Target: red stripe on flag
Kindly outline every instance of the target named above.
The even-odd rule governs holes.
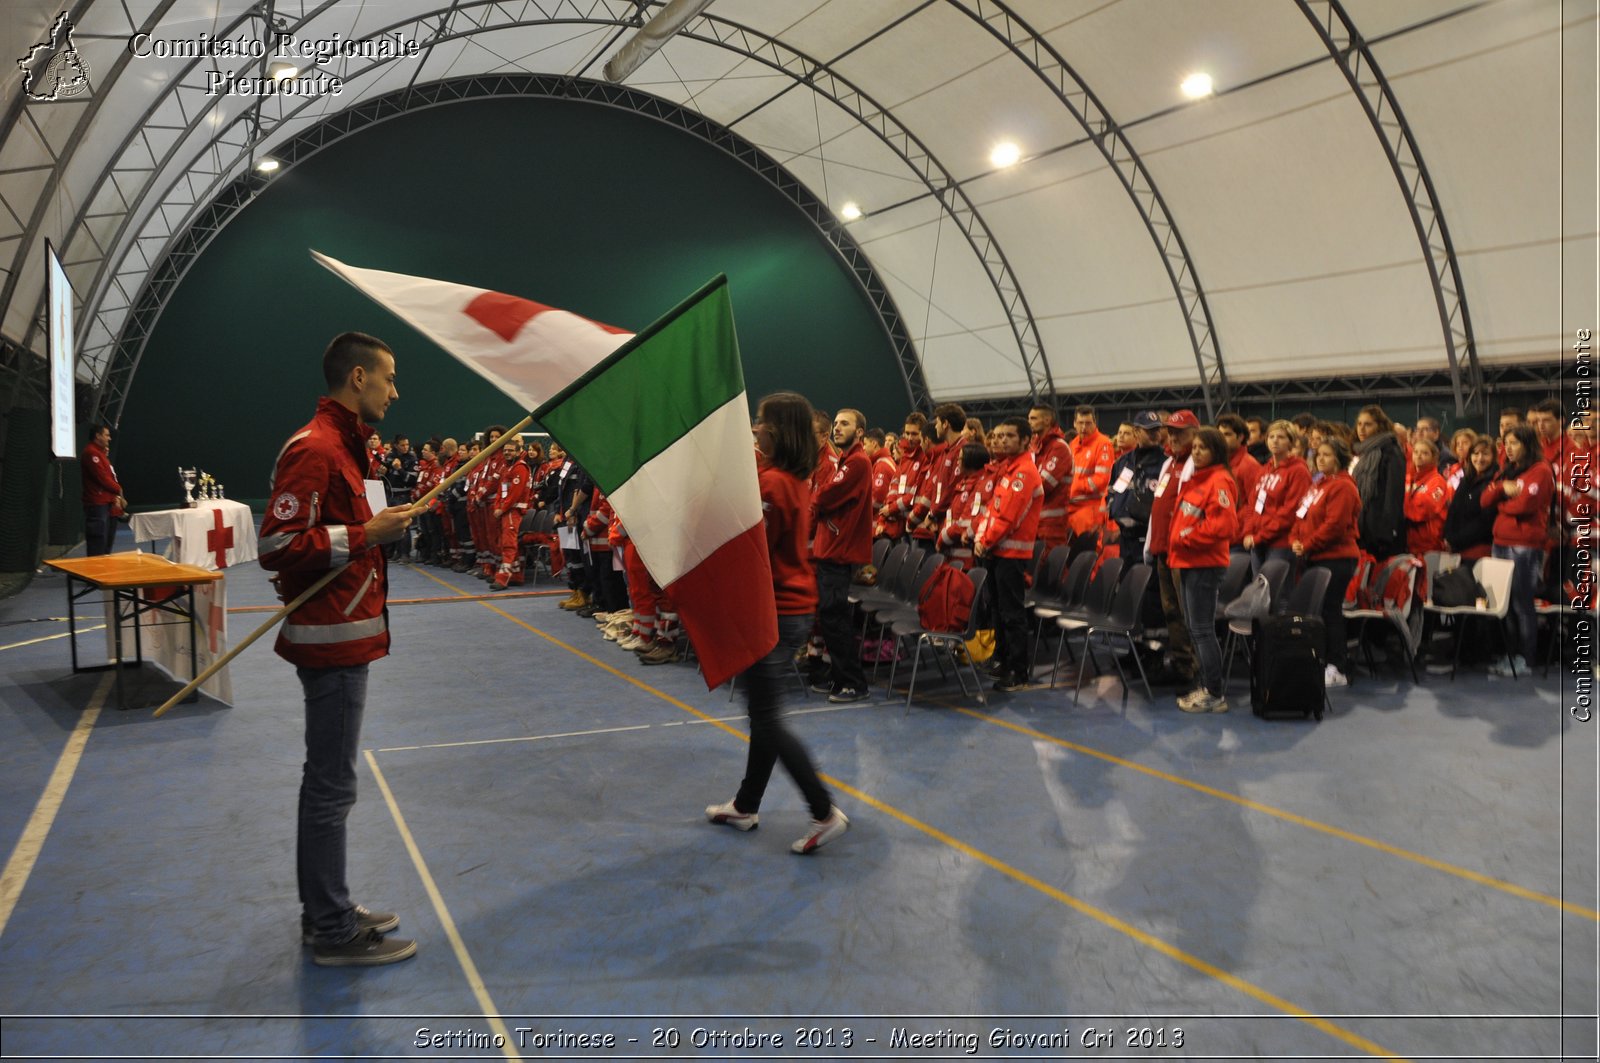
[[[777,616],[764,522],[758,523],[722,545],[709,557],[666,588],[693,643],[708,689],[713,689],[765,657],[777,643]]]
[[[486,328],[494,332],[507,342],[512,340],[529,319],[551,308],[542,304],[497,292],[485,292],[474,298],[463,311]]]

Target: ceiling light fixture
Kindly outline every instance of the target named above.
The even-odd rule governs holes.
[[[857,203],[850,201],[843,204],[839,212],[840,216],[846,221],[853,221],[857,220],[863,216],[863,212]]]
[[[1190,99],[1201,99],[1214,93],[1213,80],[1209,74],[1202,72],[1196,72],[1187,76],[1182,82],[1180,88],[1184,95]]]
[[[271,174],[281,168],[281,162],[272,156],[265,156],[258,161],[255,168],[258,172]]]
[[[1003,141],[994,146],[990,155],[990,161],[996,168],[1006,168],[1014,165],[1021,159],[1022,153],[1020,148],[1016,143],[1009,141]]]
[[[267,73],[273,81],[281,81],[297,77],[300,72],[300,68],[289,62],[280,61],[269,64]]]

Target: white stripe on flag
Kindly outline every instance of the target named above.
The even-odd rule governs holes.
[[[609,497],[652,576],[663,587],[668,587],[726,543],[763,520],[746,395],[742,391],[632,475]],[[736,475],[741,462],[749,466],[751,475]]]

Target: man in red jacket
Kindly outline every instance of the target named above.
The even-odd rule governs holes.
[[[491,589],[498,590],[525,583],[524,565],[520,537],[521,523],[527,512],[532,496],[531,484],[532,472],[522,458],[522,442],[519,436],[511,440],[501,450],[504,462],[498,485],[498,494],[490,500],[490,517],[498,528],[500,554],[496,573],[491,584]]]
[[[975,534],[974,555],[988,564],[996,619],[996,690],[1006,692],[1024,689],[1031,676],[1030,644],[1024,600],[1027,568],[1034,553],[1044,496],[1043,481],[1027,444],[1030,431],[1027,422],[1016,418],[999,423],[992,433],[998,455],[995,495]]]
[[[1038,536],[1044,543],[1047,550],[1067,543],[1069,536],[1067,517],[1074,468],[1072,452],[1059,425],[1055,408],[1045,405],[1035,405],[1030,409],[1027,422],[1030,430],[1030,449],[1040,476],[1044,492]]]
[[[1080,405],[1075,409],[1074,424],[1076,433],[1069,446],[1073,463],[1073,470],[1068,494],[1066,519],[1073,555],[1083,551],[1098,549],[1100,530],[1105,523],[1108,491],[1111,483],[1111,469],[1115,461],[1112,440],[1098,429],[1095,410],[1092,406]]]
[[[1181,589],[1168,557],[1170,533],[1179,493],[1192,473],[1191,448],[1200,424],[1191,410],[1174,411],[1167,419],[1169,459],[1163,467],[1156,485],[1145,551],[1150,556],[1168,632],[1166,665],[1151,681],[1161,685],[1192,685],[1196,677],[1198,662],[1191,637],[1183,618]]]
[[[859,440],[865,429],[864,416],[855,409],[842,409],[833,419],[832,442],[837,451],[834,474],[813,493],[814,536],[812,554],[818,593],[817,617],[831,662],[829,702],[842,704],[866,700],[870,695],[854,635],[849,590],[855,567],[870,562],[872,550],[871,466]]]
[[[394,353],[379,339],[350,331],[333,339],[322,359],[328,395],[319,400],[314,418],[291,436],[280,451],[260,539],[260,564],[273,573],[282,599],[291,602],[333,568],[340,574],[291,614],[280,628],[274,651],[296,666],[306,705],[305,759],[299,798],[297,860],[303,941],[312,947],[313,963],[326,966],[368,966],[398,962],[416,953],[415,941],[383,936],[399,924],[395,914],[368,910],[352,902],[346,883],[346,819],[356,799],[356,763],[370,662],[388,654],[385,564],[381,545],[401,539],[414,516],[410,505],[391,506],[374,516],[364,494],[369,423],[381,421],[397,395]]]
[[[967,418],[962,406],[947,402],[934,410],[934,445],[929,451],[923,474],[916,489],[908,521],[913,539],[928,551],[937,550],[937,539],[950,503],[950,495],[956,481],[960,476],[960,451],[965,439],[963,432]]]
[[[79,459],[82,476],[82,501],[85,513],[85,544],[87,557],[110,553],[116,530],[116,517],[121,515],[127,504],[108,454],[111,437],[110,427],[102,425],[95,428]]]
[[[887,498],[878,511],[884,536],[897,541],[905,534],[907,517],[914,499],[914,488],[919,481],[926,464],[926,456],[923,446],[923,432],[926,426],[926,418],[922,413],[914,411],[907,415],[900,438],[900,458],[889,488]]]

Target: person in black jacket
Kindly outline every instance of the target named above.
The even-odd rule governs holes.
[[[1379,406],[1371,405],[1361,409],[1356,420],[1357,443],[1351,470],[1361,502],[1358,530],[1359,543],[1363,550],[1381,561],[1405,550],[1403,509],[1406,474],[1406,463],[1391,421]]]
[[[1442,533],[1447,550],[1462,555],[1464,564],[1489,555],[1492,548],[1492,530],[1497,510],[1481,505],[1482,492],[1496,479],[1499,471],[1495,460],[1495,442],[1487,436],[1476,441],[1469,455],[1466,471],[1453,496],[1447,511]]]

